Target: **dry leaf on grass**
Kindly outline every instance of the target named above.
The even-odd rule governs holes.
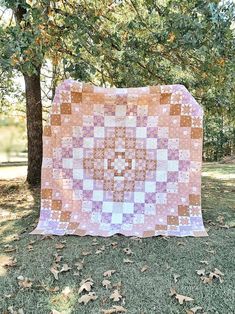
[[[181,303],[181,305],[185,302],[183,301],[187,302],[195,300],[194,299],[190,297],[178,294],[175,289],[171,288],[170,289],[170,296],[174,296],[178,301],[180,305]]]
[[[97,299],[97,297],[95,293],[96,292],[89,292],[89,293],[82,296],[78,299],[78,302],[81,303],[87,304],[89,302]]]
[[[143,272],[144,272],[150,268],[146,265],[142,267],[140,271]]]
[[[64,244],[60,242],[61,243],[56,243],[55,248],[58,250],[60,250],[64,248],[66,246]]]
[[[116,270],[115,270],[109,270],[103,273],[104,278],[105,277],[112,277],[110,276],[116,272]]]
[[[177,274],[173,274],[173,278],[175,283],[177,283],[178,279],[178,278],[181,276]]]
[[[92,252],[90,251],[85,251],[81,253],[83,256],[87,256],[92,254]]]
[[[49,287],[45,286],[43,287],[46,291],[50,292],[55,293],[53,292],[58,292],[59,291],[59,287],[58,286],[54,287]]]
[[[92,287],[94,283],[92,279],[93,278],[88,278],[86,279],[81,281],[79,291],[78,289],[78,293],[80,293],[84,291],[85,289],[85,291],[90,292]]]
[[[58,280],[58,278],[59,270],[57,269],[58,265],[55,265],[51,267],[50,270],[56,280]]]
[[[111,299],[116,302],[118,302],[122,297],[123,296],[119,293],[118,289],[115,289],[111,295],[110,294],[110,299]]]
[[[215,279],[219,279],[220,283],[224,282],[223,281],[223,278],[222,278],[224,275],[219,269],[215,268],[214,271],[210,272],[206,274],[206,271],[204,269],[200,270],[197,271],[197,274],[202,277],[201,278],[202,282],[206,284],[211,284],[214,278]]]
[[[16,248],[12,247],[9,247],[5,249],[4,252],[7,253],[11,253],[16,251]]]
[[[4,261],[3,267],[7,268],[8,267],[15,267],[17,263],[17,259],[13,257],[9,258],[5,263]]]
[[[196,270],[196,273],[200,276],[204,276],[205,274],[205,269],[198,269],[200,270]]]
[[[123,262],[128,264],[129,263],[133,263],[133,261],[129,259],[124,259]]]
[[[54,309],[53,308],[51,314],[60,314],[62,313]]]
[[[118,244],[117,242],[112,242],[111,245],[113,249],[117,248]]]
[[[110,286],[111,288],[111,282],[109,280],[105,279],[102,281],[102,286],[104,286],[107,290]]]
[[[188,243],[186,243],[182,241],[178,241],[177,244],[179,246],[181,245],[184,246]]]
[[[18,279],[18,283],[21,288],[31,288],[32,284],[31,280],[26,277],[20,276],[18,276],[17,279]]]
[[[132,250],[129,248],[124,248],[123,250],[125,254],[129,255],[133,254]]]
[[[103,252],[105,250],[105,246],[103,246],[99,248],[95,253],[95,254],[99,254]]]
[[[199,306],[197,306],[192,308],[188,310],[186,310],[186,313],[188,314],[196,314],[198,310],[199,311],[203,309],[203,308]]]
[[[54,255],[55,259],[54,262],[57,263],[61,261],[63,257],[64,256],[62,256],[57,253],[55,254]]]
[[[105,310],[103,309],[101,310],[103,314],[107,314],[120,313],[124,313],[128,311],[124,308],[124,307],[116,305],[115,305],[110,309]]]
[[[52,239],[55,238],[51,235],[43,235],[40,240]]]
[[[29,251],[33,251],[34,249],[32,245],[30,243],[27,247],[28,252]]]
[[[69,264],[63,264],[63,265],[60,271],[59,270],[60,274],[62,272],[66,272],[70,270],[72,268],[67,265]]]

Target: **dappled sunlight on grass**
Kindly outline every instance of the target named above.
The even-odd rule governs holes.
[[[0,277],[5,276],[7,272],[7,270],[6,265],[10,263],[11,259],[11,257],[7,255],[0,255]]]
[[[79,313],[84,314],[96,314],[101,313],[101,309],[109,309],[115,304],[122,304],[127,310],[127,314],[154,313],[166,314],[171,313],[185,313],[189,308],[197,305],[203,307],[203,312],[212,313],[232,313],[233,309],[232,299],[234,282],[233,273],[233,255],[235,229],[231,227],[235,224],[235,197],[231,179],[221,180],[216,176],[220,173],[227,175],[234,166],[225,169],[222,165],[216,164],[213,172],[213,166],[205,167],[203,171],[210,175],[202,177],[202,203],[204,220],[210,236],[206,238],[171,238],[157,237],[145,239],[137,239],[116,235],[111,238],[67,236],[59,237],[55,236],[49,237],[38,236],[29,234],[38,220],[40,203],[40,189],[29,190],[27,185],[21,180],[0,182],[0,201],[4,210],[16,216],[0,222],[0,312],[7,312],[8,307],[13,305],[15,309],[23,308],[24,313],[35,313],[39,314],[52,313],[53,310],[65,314]],[[214,280],[211,285],[205,285],[195,271],[204,268],[211,272],[215,267],[224,273],[224,283]],[[91,277],[93,281],[92,292],[96,293],[97,299],[85,305],[78,302],[79,298],[88,293],[85,291],[78,293],[81,281]],[[178,293],[192,297],[195,301],[191,304],[179,305],[175,299],[169,296],[170,288],[175,288]],[[60,272],[56,281],[50,270],[57,256],[61,256],[61,261],[57,262],[60,271],[65,263],[70,267],[68,271]],[[110,296],[118,283],[121,283],[120,292],[125,302],[112,303]],[[103,275],[107,270],[117,270],[109,279],[113,287],[106,290],[102,285]],[[32,286],[28,288],[19,287],[19,276],[30,279]],[[77,262],[83,262],[83,268],[78,271]],[[129,248],[132,253],[128,256],[123,249]],[[140,272],[146,265],[148,270]],[[132,260],[126,264],[125,260]],[[3,264],[10,264],[6,268]],[[178,279],[174,281],[176,274]]]
[[[76,287],[72,288],[69,286],[64,286],[66,287],[62,287],[62,291],[60,293],[56,294],[51,294],[49,301],[50,305],[51,308],[64,313],[68,314],[72,313],[73,308],[76,302],[76,301],[79,297],[75,288]]]

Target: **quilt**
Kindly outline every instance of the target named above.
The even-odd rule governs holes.
[[[190,236],[199,237],[208,236],[203,224],[201,208],[201,169],[203,128],[202,130],[203,112],[202,108],[183,85],[160,85],[126,88],[107,88],[73,80],[66,80],[57,87],[48,124],[43,128],[43,157],[41,183],[41,206],[39,222],[36,228],[30,234],[37,234],[109,236],[118,233],[126,236],[147,237],[160,235],[167,236]]]

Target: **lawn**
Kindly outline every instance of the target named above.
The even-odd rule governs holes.
[[[7,181],[0,181],[1,212],[3,217],[0,222],[0,313],[33,313],[37,314],[62,313],[67,314],[71,313],[92,314],[105,313],[101,310],[114,309],[106,313],[119,313],[112,306],[119,305],[126,309],[129,314],[211,313],[217,314],[230,314],[235,313],[235,296],[234,292],[235,274],[234,255],[235,233],[235,165],[208,164],[203,166],[203,213],[205,224],[210,237],[202,238],[170,238],[158,237],[145,239],[129,238],[117,235],[110,238],[66,236],[62,237],[48,237],[29,235],[37,221],[39,213],[39,189],[29,190],[22,179]],[[85,304],[79,303],[79,299],[86,291],[79,292],[82,279],[90,279],[82,287],[95,293],[96,299]],[[180,304],[175,294],[170,296],[171,289],[175,289],[178,294],[194,299]],[[109,297],[117,289],[121,296],[114,294],[120,301],[115,301]],[[103,273],[109,270],[116,270],[110,277],[104,277]],[[102,284],[104,279],[108,280],[106,289]],[[58,281],[52,274],[51,267],[55,275],[58,274]],[[59,265],[58,270],[63,270],[58,272],[55,264]]]

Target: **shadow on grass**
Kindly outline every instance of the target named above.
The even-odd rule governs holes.
[[[223,226],[234,220],[234,197],[232,181],[215,179],[206,175],[202,182],[202,203],[205,225],[210,228],[208,238],[166,238],[158,237],[136,240],[122,236],[115,236],[108,238],[97,237],[95,246],[94,238],[89,236],[83,237],[74,236],[64,237],[53,237],[42,240],[41,236],[32,236],[28,234],[38,222],[40,202],[40,189],[29,190],[23,181],[1,183],[1,201],[4,210],[16,215],[15,219],[8,219],[0,223],[1,233],[1,241],[0,248],[5,255],[12,256],[17,260],[16,266],[10,268],[0,279],[0,310],[7,312],[8,307],[12,305],[16,309],[23,308],[25,313],[35,313],[40,314],[51,313],[52,309],[69,314],[100,314],[102,308],[110,308],[113,304],[109,297],[114,288],[109,290],[102,288],[103,273],[110,269],[115,269],[116,273],[109,278],[113,285],[121,282],[120,292],[125,299],[125,306],[130,314],[169,314],[186,313],[186,309],[196,306],[202,306],[207,313],[232,314],[235,305],[233,301],[234,274],[233,269],[234,228],[227,229]],[[90,277],[95,281],[92,289],[98,296],[97,300],[84,306],[77,302],[80,295],[78,291],[81,280]],[[216,267],[224,273],[224,281],[221,285],[217,279],[210,285],[204,285],[195,271],[204,267],[208,271],[212,271]],[[62,256],[60,267],[66,262],[72,270],[59,274],[59,279],[57,282],[51,273],[50,268],[54,261],[56,253]],[[169,294],[171,287],[175,287],[178,293],[192,297],[195,301],[191,304],[180,305]],[[19,289],[17,276],[23,276],[32,279],[33,286],[29,289]],[[75,265],[77,261],[84,261],[84,266],[79,275],[74,275],[77,270]],[[6,243],[16,249],[13,253],[4,253]],[[54,245],[64,240],[64,248],[58,251]],[[133,253],[127,256],[122,249],[129,247]],[[17,242],[12,238],[12,234],[20,234],[20,238]],[[63,292],[67,286],[72,292],[66,296]],[[140,271],[146,264],[149,268],[144,273]],[[180,276],[176,283],[173,279],[176,273]],[[123,262],[127,258],[134,262],[127,264]],[[95,253],[102,247],[106,247],[100,254]],[[32,240],[33,250],[28,248]],[[57,285],[58,291],[52,292]],[[208,264],[201,264],[204,260]]]
[[[40,188],[29,188],[27,183],[22,180],[15,180],[13,181],[0,181],[0,201],[1,205],[0,220],[0,244],[8,242],[7,239],[9,239],[13,236],[17,234],[21,234],[30,232],[39,214],[40,200]]]

